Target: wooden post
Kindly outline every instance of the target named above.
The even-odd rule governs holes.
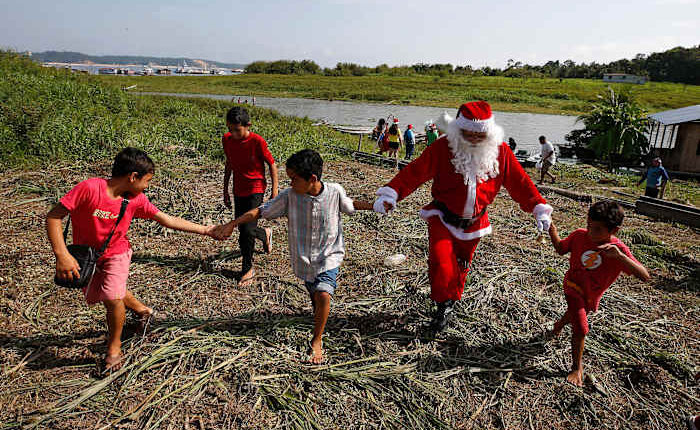
[[[358,144],[357,149],[358,152],[361,151],[361,146],[362,142],[363,134],[360,133],[359,136]]]

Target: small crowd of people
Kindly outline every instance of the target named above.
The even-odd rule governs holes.
[[[348,197],[342,185],[324,180],[324,161],[317,151],[307,148],[290,155],[284,166],[290,187],[279,192],[278,168],[264,138],[251,130],[251,120],[246,109],[236,105],[226,112],[226,132],[220,140],[226,156],[222,196],[225,207],[234,209],[233,219],[225,224],[206,226],[163,213],[143,194],[155,173],[155,164],[143,150],[125,147],[114,159],[111,178],[91,178],[74,186],[47,215],[47,231],[56,260],[56,278],[73,279],[80,276],[80,267],[67,248],[60,221],[69,215],[73,218],[73,242],[99,248],[111,236],[109,245],[98,261],[98,270],[83,291],[87,304],[104,304],[109,332],[104,367],[113,371],[122,365],[121,337],[127,308],[146,326],[157,312],[137,299],[127,286],[132,250],[126,234],[132,218],[151,219],[168,228],[208,236],[222,241],[237,229],[242,261],[238,287],[251,285],[257,275],[254,265],[255,242],[260,241],[265,253],[273,252],[272,230],[258,227],[258,220],[286,217],[290,266],[308,292],[313,314],[313,329],[308,347],[309,362],[315,364],[324,362],[323,335],[329,315],[331,300],[338,286],[338,274],[346,252],[341,214],[351,215],[361,210],[387,214],[422,184],[432,180],[432,200],[419,211],[428,226],[428,272],[434,309],[429,327],[435,333],[444,330],[460,301],[479,240],[493,232],[486,209],[497,198],[507,198],[499,191],[503,186],[524,212],[532,214],[538,231],[549,235],[554,250],[561,255],[569,254],[569,268],[562,282],[562,294],[569,308],[553,325],[551,336],[557,336],[567,324],[572,326],[572,368],[566,379],[574,385],[583,385],[583,353],[585,337],[589,330],[587,316],[598,309],[601,297],[622,272],[648,282],[650,275],[615,234],[620,230],[624,217],[623,209],[614,201],[598,201],[587,210],[587,225],[561,239],[552,219],[553,206],[548,205],[503,139],[503,129],[496,123],[488,102],[467,102],[443,126],[442,133],[418,157],[377,190],[374,203]],[[389,149],[395,153],[407,138],[400,133],[397,118],[389,127]],[[270,198],[265,202],[268,174],[271,182]],[[233,178],[233,200],[228,188]],[[126,207],[121,223],[118,214]]]

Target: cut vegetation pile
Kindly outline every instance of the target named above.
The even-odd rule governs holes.
[[[136,296],[166,315],[145,333],[135,332],[136,322],[129,319],[124,345],[126,365],[116,373],[101,376],[96,369],[105,351],[104,309],[85,306],[79,292],[56,288],[52,283],[54,260],[43,231],[44,216],[55,200],[81,179],[107,173],[113,153],[127,141],[114,140],[94,162],[76,163],[77,156],[56,157],[32,168],[7,168],[0,180],[0,308],[0,429],[31,428],[335,428],[521,428],[544,429],[643,427],[653,429],[679,428],[685,416],[700,411],[700,391],[694,376],[699,371],[697,323],[700,319],[698,252],[700,241],[697,231],[681,226],[655,222],[628,212],[621,237],[654,277],[650,285],[623,276],[603,298],[600,312],[593,314],[583,362],[591,378],[582,390],[564,382],[570,363],[569,328],[559,340],[547,341],[543,334],[566,309],[560,283],[569,262],[535,241],[534,222],[504,193],[488,212],[496,233],[483,239],[473,263],[471,279],[449,329],[436,339],[428,335],[427,229],[416,213],[429,198],[429,188],[422,187],[387,218],[366,211],[344,219],[347,251],[324,340],[328,363],[314,367],[305,362],[312,325],[310,305],[305,289],[291,272],[286,244],[286,221],[270,222],[276,243],[272,254],[255,256],[260,275],[252,286],[238,287],[233,277],[240,265],[236,235],[224,244],[203,237],[164,231],[153,222],[135,221],[129,231],[134,251],[129,286]],[[161,161],[148,197],[162,210],[197,222],[219,222],[231,218],[221,201],[222,164],[217,153],[222,124],[211,119],[211,131],[197,148],[185,137],[174,143],[186,149],[172,151],[147,133],[136,137]],[[392,171],[336,158],[326,152],[325,180],[341,183],[353,198],[368,200],[392,176]],[[270,145],[278,161],[298,146],[344,138],[332,132],[309,126],[307,121],[281,117],[255,109],[254,120],[265,138],[296,129],[286,146],[281,139]],[[547,199],[557,209],[553,217],[564,235],[585,224],[585,206],[554,194]],[[163,100],[161,104],[172,103],[196,124],[205,111],[220,120],[224,104]],[[383,258],[401,251],[409,259],[396,269],[382,266]],[[126,102],[157,108],[148,101],[128,98]],[[143,123],[162,124],[155,113]]]

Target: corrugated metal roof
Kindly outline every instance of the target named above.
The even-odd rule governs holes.
[[[665,125],[670,125],[700,120],[700,104],[683,108],[661,112],[649,115],[648,117]]]

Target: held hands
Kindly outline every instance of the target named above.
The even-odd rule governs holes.
[[[390,198],[389,196],[379,196],[376,200],[373,205],[373,210],[378,213],[387,214],[394,210],[395,206],[395,200]]]
[[[230,237],[233,232],[235,225],[235,221],[231,221],[230,223],[224,224],[209,227],[211,230],[207,232],[207,236],[208,235],[215,239],[220,240],[224,240]]]
[[[56,262],[56,277],[63,280],[76,280],[80,278],[80,267],[74,257],[68,253],[66,256],[57,257]]]
[[[533,210],[533,214],[536,220],[537,230],[541,232],[548,232],[551,224],[552,223],[551,216],[553,209],[550,205],[546,204],[537,204]]]

